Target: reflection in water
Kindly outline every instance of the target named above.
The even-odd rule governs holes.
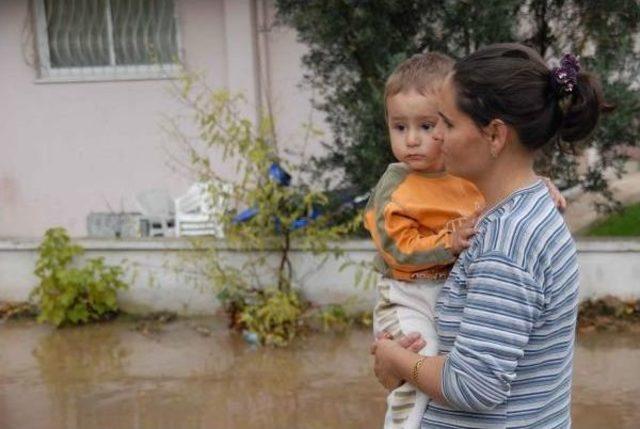
[[[96,398],[100,398],[104,384],[111,380],[124,378],[125,373],[127,350],[121,346],[118,332],[105,325],[97,325],[92,327],[68,328],[54,331],[41,338],[33,353],[43,381],[49,392],[48,400],[53,406],[55,422],[61,427],[95,427],[94,413],[77,412],[79,410],[91,407]]]
[[[640,420],[640,332],[624,334],[612,332],[583,334],[578,337],[578,345],[574,363],[573,405],[572,414],[575,428],[638,428]]]
[[[288,350],[254,349],[226,330],[223,322],[211,319],[178,321],[165,326],[163,333],[148,338],[133,330],[133,323],[119,322],[57,331],[28,322],[14,322],[0,326],[0,428],[84,428],[338,428],[380,427],[384,412],[384,392],[374,380],[368,356],[369,332],[356,330],[344,336],[313,335]],[[608,334],[593,333],[580,337],[576,355],[573,417],[575,428],[636,427],[640,417],[640,334]],[[200,324],[212,329],[213,335],[205,337],[197,332]]]

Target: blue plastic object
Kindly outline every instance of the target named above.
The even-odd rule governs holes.
[[[316,219],[321,215],[321,211],[315,207],[312,207],[311,213],[309,214],[309,218],[312,219]]]
[[[243,330],[242,334],[244,341],[253,346],[261,345],[260,344],[260,343],[258,335],[256,332],[245,330]]]
[[[272,163],[268,171],[269,177],[276,181],[279,185],[284,186],[289,186],[291,181],[291,175],[283,169],[276,163]]]
[[[254,217],[254,216],[258,214],[258,209],[256,208],[250,208],[243,211],[234,217],[232,221],[235,224],[247,221]]]
[[[295,230],[300,229],[305,227],[309,224],[310,220],[307,218],[302,218],[294,221],[291,226],[291,230]]]
[[[284,170],[276,163],[272,163],[268,171],[269,177],[277,182],[280,186],[289,186],[291,181],[291,175]],[[293,221],[289,227],[289,230],[297,230],[308,226],[311,221],[318,218],[322,213],[315,207],[312,208],[308,216],[302,217]],[[258,208],[250,208],[243,211],[234,217],[232,221],[235,224],[248,221],[258,214]],[[278,234],[282,232],[282,226],[280,220],[276,217],[274,217],[275,230]]]

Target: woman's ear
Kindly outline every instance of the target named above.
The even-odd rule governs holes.
[[[509,128],[505,122],[499,119],[494,119],[485,127],[484,132],[488,139],[491,157],[496,159],[506,146],[508,142],[509,132]]]

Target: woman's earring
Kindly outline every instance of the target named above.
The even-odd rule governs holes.
[[[490,152],[491,157],[494,159],[496,159],[498,155],[497,154],[495,150],[491,149]]]

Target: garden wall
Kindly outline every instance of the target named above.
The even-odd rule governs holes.
[[[103,256],[109,264],[123,264],[128,267],[129,290],[119,295],[120,306],[126,311],[136,313],[164,310],[174,311],[184,315],[210,314],[218,308],[213,289],[201,272],[204,266],[199,263],[198,253],[189,241],[178,239],[158,239],[138,240],[80,239],[75,241],[86,249],[85,257]],[[296,277],[308,299],[319,304],[348,302],[354,310],[369,309],[375,298],[374,289],[354,286],[357,268],[352,264],[340,271],[340,267],[348,260],[354,263],[371,260],[375,251],[369,241],[348,241],[341,244],[346,256],[339,259],[314,255],[304,249],[294,248],[291,257]],[[580,299],[605,296],[609,294],[624,298],[640,298],[640,239],[579,239],[578,245],[581,274]],[[37,258],[38,240],[0,240],[0,301],[23,301],[28,299],[29,292],[38,281],[33,272]],[[249,254],[232,250],[220,242],[217,246],[219,257],[226,258],[239,267]],[[259,269],[245,274],[262,284],[274,283],[268,272]],[[270,256],[270,264],[278,263],[277,254]]]

